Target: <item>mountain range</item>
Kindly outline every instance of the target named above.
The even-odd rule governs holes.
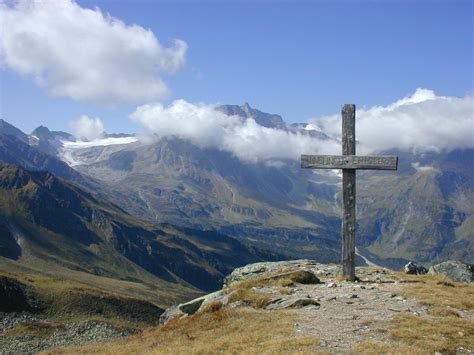
[[[28,135],[4,121],[0,121],[0,149],[2,198],[0,255],[20,261],[30,259],[71,269],[123,279],[138,279],[142,282],[173,284],[180,292],[216,289],[225,274],[234,267],[258,260],[289,258],[311,258],[323,262],[340,262],[340,179],[339,173],[303,170],[295,160],[284,160],[278,164],[244,162],[231,153],[214,148],[202,147],[182,138],[151,136],[145,138],[125,134],[107,135],[102,139],[89,142],[79,141],[67,132],[51,131],[42,125]],[[399,155],[400,166],[397,172],[358,172],[357,209],[358,226],[357,241],[358,252],[377,264],[397,268],[410,259],[429,264],[453,257],[473,264],[474,236],[474,178],[473,149],[422,153],[401,151],[379,152]],[[323,132],[309,129],[303,124],[287,125],[281,116],[262,112],[246,105],[222,105],[218,110],[245,120],[251,118],[264,127],[329,139]]]

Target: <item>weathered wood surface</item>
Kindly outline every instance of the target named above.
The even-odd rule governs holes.
[[[355,240],[356,218],[356,169],[343,169],[343,179],[342,183],[343,195],[342,237],[343,235],[342,252],[343,276],[350,281],[355,281]],[[355,105],[347,104],[342,106],[342,155],[356,155],[355,124]]]
[[[356,156],[355,123],[355,105],[351,104],[347,104],[342,106],[342,156],[326,155],[301,155],[301,168],[329,169],[342,169],[343,173],[343,182],[342,180],[343,196],[342,235],[343,239],[342,244],[342,255],[343,277],[348,280],[355,281],[355,243],[356,221],[356,169],[385,170],[396,170],[398,166],[398,157],[394,156]]]
[[[346,156],[332,155],[301,155],[301,168],[322,169],[343,169],[376,170],[397,170],[398,164],[398,156],[362,156],[350,155]]]

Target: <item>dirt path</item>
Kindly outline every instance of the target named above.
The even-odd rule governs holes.
[[[318,285],[301,285],[293,295],[295,297],[310,297],[318,300],[320,307],[297,309],[298,322],[295,326],[297,335],[308,335],[317,337],[320,341],[320,346],[332,352],[349,352],[353,346],[359,342],[369,340],[388,341],[388,336],[382,327],[397,314],[406,312],[421,315],[426,315],[426,308],[418,303],[417,300],[398,296],[398,292],[403,288],[403,284],[393,282],[386,276],[374,271],[374,274],[358,275],[368,281],[355,284],[344,282],[338,282],[331,278],[323,279],[326,284]]]

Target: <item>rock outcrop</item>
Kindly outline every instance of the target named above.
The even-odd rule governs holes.
[[[459,282],[468,282],[466,283],[474,282],[474,265],[463,263],[459,261],[450,260],[431,266],[429,269],[428,273],[434,275],[439,274],[447,276],[453,280]]]
[[[227,287],[237,282],[245,280],[249,280],[262,277],[264,274],[271,278],[288,277],[289,273],[297,271],[306,272],[307,282],[300,282],[303,283],[318,283],[319,281],[311,270],[320,264],[313,260],[301,259],[302,260],[297,260],[274,262],[261,262],[247,265],[236,269],[224,279],[224,286]],[[285,275],[281,271],[283,270],[288,270]],[[280,272],[273,275],[271,275],[278,271]],[[314,276],[313,278],[310,273]]]
[[[411,261],[404,266],[404,270],[406,274],[420,275],[425,274],[429,271],[428,270],[427,268],[412,261]]]

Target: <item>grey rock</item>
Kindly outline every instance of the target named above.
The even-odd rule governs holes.
[[[241,306],[242,305],[242,301],[236,301],[231,303],[229,303],[228,306],[231,310],[232,309],[237,308]]]
[[[204,298],[198,298],[200,299],[196,299],[184,304],[179,305],[178,307],[180,311],[189,315],[193,314],[199,310],[204,301]]]
[[[174,319],[180,318],[187,315],[179,308],[179,305],[177,305],[169,308],[165,310],[165,312],[161,314],[159,321],[161,324],[165,324]]]
[[[173,306],[165,310],[165,312],[161,315],[159,320],[161,324],[167,324],[170,320],[194,314],[205,307],[211,302],[217,301],[222,303],[223,305],[227,305],[231,296],[233,292],[228,293],[228,292],[222,290],[214,292],[195,299],[185,303]]]
[[[453,260],[449,260],[436,265],[431,266],[428,272],[430,274],[436,275],[438,274],[447,276],[453,280],[459,282],[465,282],[469,283],[474,281],[474,265],[468,264],[458,261]]]
[[[412,261],[411,261],[405,265],[404,268],[405,273],[408,274],[418,275],[425,274],[429,271],[425,267],[416,263]]]
[[[319,307],[320,305],[318,301],[312,298],[308,298],[304,297],[306,298],[297,298],[289,299],[283,298],[277,299],[273,301],[268,305],[265,308],[268,310],[274,310],[292,308],[301,308],[309,306],[315,306]]]
[[[229,275],[224,279],[224,286],[226,287],[236,282],[257,278],[261,276],[265,273],[270,273],[285,269],[292,268],[298,268],[299,270],[303,270],[306,268],[313,268],[319,264],[314,260],[300,259],[301,260],[296,260],[276,262],[261,262],[247,265],[243,267],[237,268]]]

